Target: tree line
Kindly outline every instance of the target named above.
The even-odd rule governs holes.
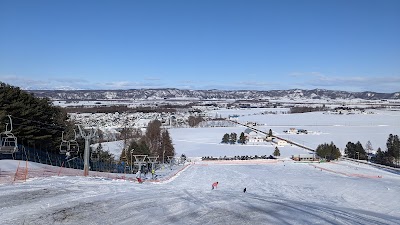
[[[175,156],[175,151],[168,129],[161,129],[161,122],[158,120],[154,120],[149,123],[144,135],[140,135],[133,138],[129,138],[130,130],[126,131],[127,135],[125,139],[125,148],[122,152],[120,156],[120,161],[124,161],[129,162],[134,161],[133,155],[139,155],[158,156],[158,161],[162,161],[166,162],[168,156]]]
[[[375,155],[371,155],[373,150],[372,145],[370,141],[367,142],[365,150],[359,141],[356,143],[348,142],[345,149],[345,153],[347,157],[356,159],[365,160],[370,160],[375,163],[395,167],[399,167],[400,155],[400,141],[398,135],[389,134],[389,136],[386,142],[386,150],[383,150],[379,147],[377,150]]]
[[[238,139],[236,132],[235,134],[234,132],[229,134],[227,133],[226,133],[223,135],[221,143],[228,144],[236,144],[234,143],[245,144],[246,142],[246,138],[243,131],[240,135]]]
[[[348,142],[344,150],[344,154],[349,158],[361,160],[369,160],[375,163],[395,167],[399,167],[400,161],[400,143],[399,136],[397,135],[390,134],[387,140],[386,145],[386,150],[383,150],[379,147],[376,152],[376,154],[372,154],[373,149],[372,145],[370,141],[367,142],[365,148],[358,140],[356,143]],[[340,151],[332,141],[330,144],[325,143],[318,146],[316,150],[316,154],[320,157],[330,160],[338,159],[341,155]]]

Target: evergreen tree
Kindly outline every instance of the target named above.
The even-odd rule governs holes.
[[[396,159],[397,163],[397,165],[399,165],[400,157],[400,141],[398,135],[394,135],[393,142],[393,146],[394,158]]]
[[[95,150],[95,154],[97,154],[97,158],[98,160],[104,162],[104,161],[111,162],[109,161],[114,161],[114,155],[113,155],[106,150],[105,151],[101,143],[99,143]]]
[[[150,155],[150,151],[147,145],[145,136],[144,138],[143,136],[139,141],[133,140],[130,141],[125,149],[123,149],[121,153],[120,160],[130,163],[132,161],[130,160],[135,161],[135,157],[134,159],[133,155]]]
[[[379,164],[383,164],[384,160],[384,154],[381,149],[382,148],[378,148],[376,154],[374,158],[374,162]]]
[[[120,155],[119,160],[121,161],[123,161],[127,162],[128,161],[127,157],[129,154],[128,155],[127,150],[123,149]]]
[[[246,140],[246,138],[244,132],[241,132],[240,136],[238,140],[238,143],[243,144],[245,144]]]
[[[338,148],[332,142],[329,144],[325,143],[318,146],[316,150],[316,153],[319,157],[324,158],[328,160],[338,159],[341,155],[339,148]]]
[[[221,143],[225,143],[225,144],[229,143],[229,134],[227,133],[225,133],[222,139]]]
[[[273,154],[275,156],[280,156],[281,155],[280,152],[279,148],[276,146],[274,151]]]
[[[139,144],[137,141],[133,140],[130,141],[128,149],[129,154],[136,155],[149,155],[149,149],[143,137],[140,141],[139,139]],[[131,157],[126,157],[129,158]]]
[[[99,143],[96,149],[97,152],[99,152],[103,150],[103,147],[101,143]]]
[[[146,141],[144,137],[143,137],[137,142],[133,140],[130,144],[129,149],[132,150],[132,154],[135,155],[150,155],[150,150],[148,146],[147,145]]]
[[[59,107],[55,107],[48,98],[38,98],[33,95],[21,90],[17,87],[10,86],[4,83],[0,82],[0,132],[3,131],[5,123],[9,123],[7,115],[11,115],[13,124],[13,133],[18,139],[19,143],[25,144],[29,141],[35,143],[35,146],[39,146],[43,149],[48,149],[51,151],[57,151],[61,141],[61,135],[62,131],[66,131],[65,134],[73,133],[72,124],[66,122],[67,118],[67,115],[65,111]]]
[[[345,149],[345,153],[347,156],[347,157],[351,158],[355,158],[356,146],[354,143],[350,142],[349,141],[346,145]]]
[[[114,161],[114,155],[112,154],[107,150],[104,150],[104,149],[100,151],[99,154],[99,160],[102,162],[108,162],[113,163]]]
[[[396,163],[397,164],[399,164],[400,152],[400,143],[398,135],[396,135],[390,134],[387,141],[387,152],[388,160],[392,165]]]
[[[273,135],[272,129],[269,129],[268,136],[270,137],[274,136]]]
[[[231,133],[229,136],[229,143],[231,144],[235,144],[237,140],[237,134],[235,133]]]
[[[355,158],[356,159],[365,160],[366,158],[366,153],[361,143],[360,142],[359,140],[356,144],[355,153],[356,153]]]
[[[389,134],[389,136],[387,140],[386,146],[387,148],[387,152],[389,156],[394,156],[393,140],[394,138],[393,134]]]

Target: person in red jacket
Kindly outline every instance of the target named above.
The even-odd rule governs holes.
[[[218,185],[218,182],[214,182],[212,185],[212,190],[215,188],[216,189]]]

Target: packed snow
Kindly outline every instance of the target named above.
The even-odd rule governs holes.
[[[296,163],[292,161],[278,161],[280,162],[251,165],[220,164],[211,162],[204,162],[190,165],[187,169],[176,176],[171,182],[159,183],[146,182],[141,185],[135,182],[98,178],[74,177],[54,177],[31,179],[26,182],[0,186],[1,210],[0,218],[1,224],[207,224],[400,224],[400,211],[399,207],[400,177],[392,173],[348,162],[316,164]],[[381,178],[372,178],[352,176],[331,172],[337,170],[341,172],[381,176]],[[216,190],[211,190],[211,184],[216,181],[220,182]],[[331,171],[318,168],[325,167]],[[242,192],[245,187],[247,192]]]
[[[156,182],[150,179],[140,184],[131,179],[114,179],[109,177],[53,176],[30,178],[25,182],[4,183],[0,185],[0,224],[152,224],[400,224],[400,173],[391,172],[368,165],[347,161],[338,161],[327,163],[300,163],[288,159],[291,155],[307,153],[305,150],[292,146],[279,147],[282,155],[278,160],[214,161],[192,160],[202,156],[271,155],[275,148],[273,144],[258,145],[220,144],[222,136],[227,133],[244,131],[245,127],[235,126],[233,127],[187,128],[175,128],[170,131],[177,155],[185,154],[192,159],[186,166],[175,166],[172,171],[167,167],[157,173],[164,173],[165,178]],[[400,127],[400,113],[388,111],[364,115],[328,115],[320,113],[293,114],[255,114],[250,112],[240,115],[237,119],[242,122],[251,121],[266,125],[256,128],[267,131],[271,128],[275,134],[288,138],[310,147],[315,147],[320,143],[334,141],[342,150],[347,142],[360,140],[364,145],[369,139],[376,150],[377,146],[385,150],[385,143],[390,132],[397,135]],[[17,161],[0,160],[0,179],[6,174],[12,174],[16,172]],[[293,127],[316,131],[310,134],[284,134],[283,131]],[[28,170],[39,170],[43,165],[29,162]],[[216,190],[211,190],[211,184],[216,181],[220,182]],[[109,144],[106,148],[111,151],[113,144]],[[114,144],[115,148],[121,148],[120,144]]]

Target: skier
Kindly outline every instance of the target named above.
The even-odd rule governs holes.
[[[152,179],[156,178],[155,177],[155,170],[153,168],[151,171],[152,175]]]
[[[71,156],[70,152],[68,150],[66,153],[66,158],[64,159],[68,160]]]
[[[139,183],[142,183],[141,175],[141,171],[139,169],[137,173],[136,172],[136,177]]]
[[[214,188],[217,189],[218,183],[219,182],[214,182],[212,185],[212,191]]]
[[[243,191],[245,193],[247,191],[245,187]]]

